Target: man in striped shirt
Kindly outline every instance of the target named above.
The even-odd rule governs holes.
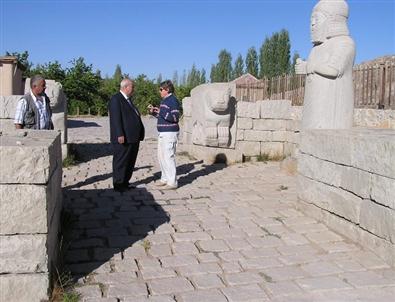
[[[177,189],[178,186],[176,172],[176,160],[175,162],[176,147],[178,139],[179,129],[180,105],[178,100],[174,94],[174,85],[169,79],[160,84],[160,93],[162,100],[159,108],[151,105],[148,107],[151,114],[157,117],[158,143],[158,158],[161,170],[161,179],[155,184],[163,189],[168,190]]]
[[[50,101],[48,97],[45,93],[46,83],[44,78],[40,75],[36,75],[31,78],[30,85],[31,89],[29,93],[25,94],[18,102],[15,115],[14,122],[16,129],[24,129],[24,128],[40,130],[49,130],[53,129],[53,124],[51,120],[52,113],[50,106]]]

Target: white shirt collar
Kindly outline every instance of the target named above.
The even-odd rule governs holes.
[[[127,101],[128,99],[128,98],[126,94],[122,91],[119,92],[124,96],[124,97]]]
[[[37,103],[37,98],[30,89],[30,94],[32,97],[35,103],[36,101]],[[45,102],[45,98],[43,97],[41,97],[41,100]]]

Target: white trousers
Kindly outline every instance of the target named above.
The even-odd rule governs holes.
[[[161,170],[161,181],[171,186],[177,186],[176,165],[175,157],[176,151],[176,147],[178,139],[178,132],[159,132],[158,139],[158,158]]]

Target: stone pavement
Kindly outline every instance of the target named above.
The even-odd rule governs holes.
[[[150,118],[143,121],[147,124],[147,140],[142,143],[132,181],[138,184],[138,189],[124,193],[114,192],[111,188],[111,160],[107,118],[95,119],[73,120],[69,129],[69,141],[78,143],[77,150],[82,162],[64,171],[63,183],[65,208],[70,212],[73,219],[65,262],[78,283],[76,288],[84,301],[112,302],[121,301],[183,302],[206,301],[392,301],[395,294],[395,271],[370,252],[363,250],[359,245],[334,232],[321,223],[296,210],[294,206],[297,201],[297,185],[295,177],[286,175],[276,162],[241,163],[227,167],[223,164],[205,165],[200,161],[181,154],[177,155],[179,187],[176,191],[163,191],[154,187],[152,182],[159,177],[156,155],[155,131]]]

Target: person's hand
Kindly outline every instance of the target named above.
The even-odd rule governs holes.
[[[124,144],[125,140],[124,136],[119,136],[118,139],[118,143],[120,144]]]
[[[149,113],[152,114],[157,113],[159,112],[159,108],[155,107],[150,104],[149,104],[147,108],[149,109]]]

